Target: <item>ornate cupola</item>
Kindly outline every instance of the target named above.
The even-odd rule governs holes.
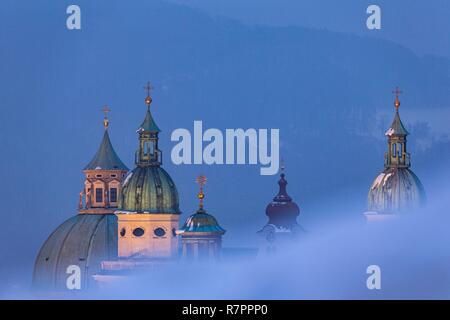
[[[88,213],[92,214],[105,213],[113,213],[118,206],[121,190],[120,185],[128,170],[126,166],[119,158],[114,149],[110,140],[108,131],[109,125],[109,120],[107,115],[110,110],[107,105],[102,109],[105,115],[103,120],[104,132],[102,141],[98,150],[91,161],[85,167],[83,171],[85,175],[85,184],[83,189],[80,193],[79,204],[79,213]]]
[[[144,120],[137,131],[139,136],[139,146],[135,156],[136,166],[126,177],[122,185],[122,194],[116,214],[118,218],[118,234],[119,238],[118,245],[119,257],[144,258],[162,257],[169,258],[176,257],[178,250],[178,242],[175,233],[179,226],[179,199],[176,186],[168,173],[161,167],[162,163],[161,152],[158,147],[158,142],[160,130],[153,119],[150,108],[152,101],[150,94],[151,84],[146,85],[147,94],[145,101],[147,108]]]
[[[274,242],[276,238],[291,238],[299,233],[302,229],[297,222],[297,217],[299,216],[300,210],[298,206],[287,193],[287,185],[288,183],[284,171],[284,165],[282,165],[281,170],[280,178],[278,182],[279,188],[278,194],[273,199],[266,207],[266,215],[270,218],[268,222],[258,233],[264,237],[269,243]]]
[[[381,220],[399,213],[407,213],[415,210],[421,207],[425,202],[425,192],[422,184],[419,179],[410,168],[411,166],[410,155],[407,151],[407,136],[409,134],[401,120],[399,112],[400,102],[399,97],[400,91],[397,87],[393,92],[395,95],[394,105],[395,109],[395,113],[393,121],[390,127],[385,134],[387,138],[388,149],[385,155],[384,171],[379,174],[371,185],[368,196],[368,210],[365,214],[368,220]]]
[[[162,154],[158,147],[158,135],[160,131],[153,118],[150,111],[150,107],[152,100],[150,93],[152,87],[149,82],[146,87],[147,91],[147,96],[145,100],[147,107],[147,111],[143,122],[137,131],[139,134],[139,148],[136,152],[135,161],[136,165],[141,166],[146,166],[150,165],[154,166],[158,166],[162,164]]]
[[[410,155],[407,151],[406,146],[408,132],[402,122],[400,118],[399,111],[400,103],[398,95],[402,92],[397,88],[394,92],[396,96],[394,102],[395,110],[395,114],[394,119],[390,127],[385,134],[387,136],[388,144],[388,150],[385,154],[385,168],[410,168]]]
[[[199,200],[199,208],[195,213],[188,217],[183,226],[177,233],[182,239],[182,258],[189,260],[214,260],[219,259],[221,250],[222,236],[226,231],[221,227],[214,216],[206,212],[203,204],[205,196],[203,189],[206,182],[206,177],[201,174],[196,180],[200,187],[200,190],[197,196]]]
[[[142,213],[158,213],[179,214],[179,202],[177,189],[173,181],[167,172],[161,167],[162,163],[162,154],[158,147],[158,137],[160,130],[153,119],[150,108],[152,101],[150,94],[151,87],[149,83],[146,87],[147,93],[145,100],[147,108],[144,120],[137,131],[139,135],[139,147],[136,153],[136,166],[127,176],[123,184],[123,189],[120,206],[120,211],[126,211]]]

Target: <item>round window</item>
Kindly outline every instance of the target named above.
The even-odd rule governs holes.
[[[144,230],[141,228],[135,228],[133,231],[133,235],[137,237],[141,237],[144,233]]]
[[[124,237],[126,233],[126,229],[124,228],[123,227],[120,231],[120,236],[123,237]]]
[[[157,227],[154,231],[154,234],[158,237],[163,237],[165,234],[166,233],[164,229],[160,227],[158,229]]]

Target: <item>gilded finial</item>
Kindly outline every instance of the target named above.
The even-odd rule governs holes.
[[[110,110],[109,106],[105,105],[102,110],[104,114],[103,124],[106,131],[107,127],[108,129],[109,124],[108,113],[112,110]]]
[[[145,99],[145,102],[148,108],[149,108],[151,103],[152,103],[152,99],[150,93],[151,95],[151,90],[155,89],[154,88],[149,81],[144,88],[147,92],[147,95]]]
[[[203,190],[203,186],[205,185],[207,180],[206,176],[202,175],[201,175],[196,178],[196,182],[199,184],[200,188],[199,192],[197,196],[199,200],[199,210],[203,210],[204,204],[203,206],[203,201],[205,197]]]
[[[396,87],[394,91],[391,92],[394,94],[395,94],[395,100],[394,105],[396,109],[397,112],[400,106],[400,104],[399,95],[403,93],[399,88],[400,87]]]

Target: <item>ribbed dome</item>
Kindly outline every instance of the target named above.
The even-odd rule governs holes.
[[[224,234],[226,230],[222,229],[216,219],[205,211],[201,209],[189,217],[185,222],[183,226],[180,230],[179,234],[192,232],[199,233],[213,233]]]
[[[178,193],[175,185],[168,173],[164,169],[159,166],[137,166],[126,178],[123,184],[121,202],[118,210],[134,212],[165,213],[176,214],[180,213],[179,208],[179,202]]]
[[[369,211],[389,214],[407,212],[418,208],[424,204],[425,200],[425,193],[424,188],[418,177],[408,168],[398,168],[394,167],[385,170],[374,180],[369,191],[368,200],[368,207]]]
[[[42,247],[36,259],[33,277],[33,288],[39,291],[67,291],[66,282],[68,275],[66,272],[68,266],[73,265],[79,266],[81,270],[81,289],[86,289],[96,285],[92,276],[101,270],[101,261],[113,259],[117,257],[117,219],[115,215],[111,214],[79,214],[67,220],[56,229],[48,238]]]

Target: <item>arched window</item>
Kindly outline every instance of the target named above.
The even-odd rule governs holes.
[[[403,146],[402,144],[398,144],[398,154],[401,159],[403,156]]]
[[[397,155],[397,145],[398,144],[394,143],[392,145],[392,153],[393,157],[396,157]]]

